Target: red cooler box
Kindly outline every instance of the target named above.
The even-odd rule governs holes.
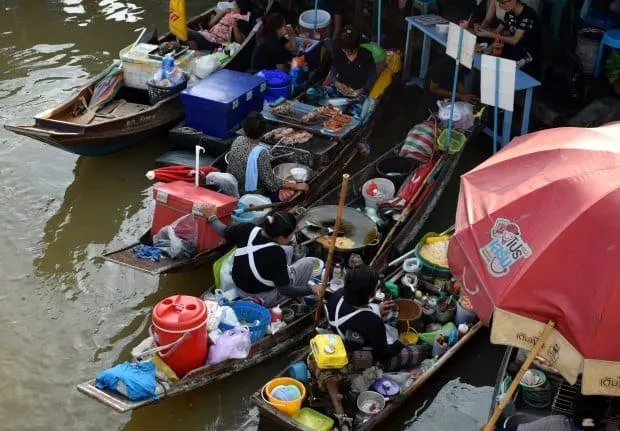
[[[151,231],[153,235],[182,216],[193,213],[198,223],[198,238],[197,251],[201,252],[213,249],[222,244],[223,240],[213,229],[204,216],[203,206],[208,203],[216,205],[218,218],[225,224],[230,224],[232,211],[236,208],[237,199],[229,196],[200,187],[196,187],[192,184],[182,181],[168,183],[155,186],[153,192],[156,203]]]

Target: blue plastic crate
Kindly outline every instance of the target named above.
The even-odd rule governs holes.
[[[216,138],[225,139],[233,135],[245,117],[252,111],[262,111],[264,96],[267,87],[265,79],[255,75],[225,69],[216,72],[183,91],[181,95],[182,101],[185,108],[185,119],[186,125]]]

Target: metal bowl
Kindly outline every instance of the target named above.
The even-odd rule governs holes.
[[[295,163],[283,163],[274,167],[273,170],[274,174],[279,178],[284,181],[288,181],[299,182],[299,180],[296,180],[292,172],[293,169],[304,169],[306,172],[306,178],[304,182],[308,182],[313,178],[314,174],[313,170],[309,167],[301,164]],[[299,177],[299,175],[296,176]]]

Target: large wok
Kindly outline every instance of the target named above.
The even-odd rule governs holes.
[[[341,230],[338,235],[338,238],[345,237],[353,241],[353,244],[337,244],[336,250],[342,252],[358,252],[369,246],[375,246],[378,242],[378,231],[375,222],[365,214],[350,207],[344,207],[343,212],[341,226]],[[326,205],[312,208],[306,211],[301,217],[298,223],[298,227],[301,233],[308,239],[315,240],[325,248],[329,248],[329,240],[330,236],[325,232],[335,224],[337,209],[337,205]]]

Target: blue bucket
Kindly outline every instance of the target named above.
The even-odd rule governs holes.
[[[267,89],[264,95],[265,102],[272,102],[281,97],[284,98],[288,98],[290,94],[290,78],[288,74],[280,70],[262,70],[256,74],[266,79],[267,85]]]

